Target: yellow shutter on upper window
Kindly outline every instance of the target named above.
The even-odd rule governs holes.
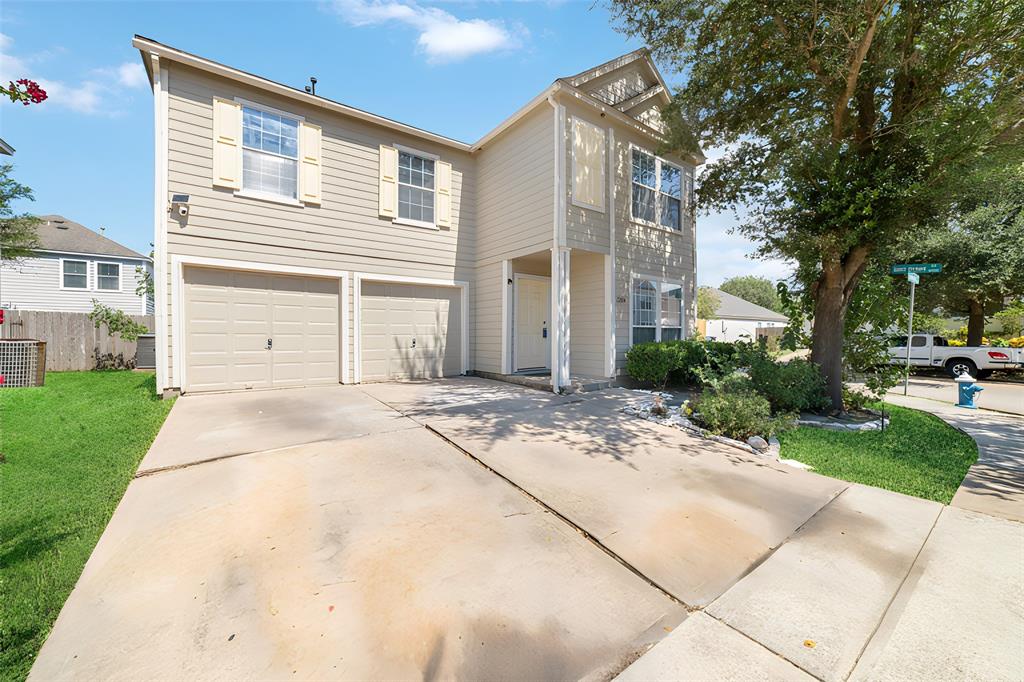
[[[437,160],[436,165],[436,226],[447,228],[452,227],[452,198],[451,194],[452,172],[452,164]]]
[[[380,144],[379,161],[379,215],[384,217],[393,218],[397,216],[397,184],[398,162],[398,149]]]
[[[241,105],[234,101],[213,97],[213,186],[241,190]]]
[[[319,205],[322,201],[322,157],[321,146],[322,134],[321,127],[301,121],[300,126],[300,142],[301,166],[300,172],[301,184],[301,191],[300,200],[305,203]]]
[[[606,132],[603,128],[574,117],[572,121],[573,147],[572,184],[572,201],[576,205],[600,211],[605,211],[605,180]]]

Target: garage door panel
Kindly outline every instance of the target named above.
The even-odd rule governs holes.
[[[187,267],[185,271],[187,391],[230,390],[330,383],[336,383],[339,378],[338,280],[205,268]],[[267,339],[273,339],[272,349],[267,348]]]
[[[429,378],[457,375],[462,372],[461,349],[461,290],[455,287],[375,283],[365,282],[362,287],[360,309],[360,349],[362,381]]]

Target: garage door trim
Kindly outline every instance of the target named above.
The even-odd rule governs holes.
[[[186,337],[185,323],[184,266],[193,266],[270,273],[284,275],[301,275],[340,280],[339,305],[341,309],[341,322],[339,330],[341,348],[340,381],[347,384],[349,380],[349,311],[345,303],[348,299],[349,273],[345,271],[234,260],[195,256],[172,255],[171,261],[172,271],[171,309],[173,333],[172,362],[171,371],[168,375],[168,384],[182,390],[187,384],[187,369],[184,362]]]
[[[465,375],[468,371],[468,297],[469,285],[468,281],[384,275],[369,273],[354,273],[353,285],[354,289],[354,303],[353,307],[355,317],[354,352],[354,383],[360,383],[362,379],[361,326],[361,293],[363,281],[403,284],[413,284],[443,287],[459,288],[461,300],[460,328],[461,344],[460,352],[461,356],[461,374]]]

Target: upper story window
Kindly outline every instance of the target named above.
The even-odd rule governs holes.
[[[88,289],[87,261],[75,260],[61,260],[62,274],[62,286],[66,289]]]
[[[242,187],[244,191],[297,200],[298,161],[298,120],[249,106],[243,106],[242,118],[243,176]]]
[[[646,152],[633,148],[632,153],[632,190],[631,213],[634,220],[651,224],[675,231],[682,231],[683,217],[692,203],[690,196],[692,189],[692,173],[684,172],[682,168]]]
[[[435,220],[435,161],[404,151],[400,151],[398,163],[398,218],[434,225]]]
[[[101,290],[120,291],[121,287],[120,282],[120,264],[116,263],[97,263],[97,289]]]

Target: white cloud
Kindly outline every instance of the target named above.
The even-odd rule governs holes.
[[[148,85],[148,77],[144,67],[139,61],[131,61],[121,64],[117,69],[117,73],[118,81],[122,86],[130,88],[136,88]]]
[[[14,39],[4,34],[0,34],[0,83],[26,78],[37,81],[42,89],[47,92],[47,99],[41,106],[61,107],[80,113],[88,114],[119,115],[125,98],[118,92],[118,88],[134,88],[145,84],[147,80],[144,69],[140,64],[127,62],[119,66],[92,70],[90,76],[78,82],[50,79],[38,73],[38,68],[32,64],[40,61],[39,55],[25,58],[12,54]]]
[[[393,0],[334,0],[331,6],[336,14],[352,26],[370,26],[397,22],[408,25],[419,32],[418,48],[427,55],[428,61],[437,63],[461,60],[474,55],[497,51],[519,48],[527,31],[522,27],[510,28],[502,21],[478,19],[461,19],[439,8],[422,6],[412,2],[401,2]]]

